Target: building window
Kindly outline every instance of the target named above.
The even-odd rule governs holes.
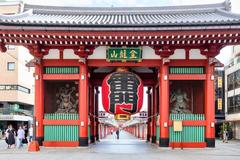
[[[8,71],[14,71],[15,69],[15,62],[8,62],[7,67]]]
[[[228,91],[231,90],[235,89],[234,88],[234,73],[232,73],[228,75],[227,78],[227,85]]]
[[[240,88],[240,70],[239,70],[235,72],[235,88]]]
[[[228,107],[228,113],[233,113],[234,111],[234,97],[228,97],[228,105],[227,103]]]
[[[31,92],[31,90],[30,89],[20,85],[0,85],[0,90],[15,90],[30,94]]]

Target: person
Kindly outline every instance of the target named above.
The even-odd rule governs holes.
[[[33,125],[32,123],[31,127],[30,127],[28,132],[29,136],[29,142],[31,142],[33,137]]]
[[[22,127],[23,126],[19,126],[19,128],[17,132],[18,145],[18,149],[19,148],[23,147],[23,142],[22,144],[24,137],[25,139],[25,133]]]
[[[6,130],[4,134],[5,136],[5,140],[8,146],[7,148],[10,148],[10,146],[8,142],[9,136],[8,129],[9,131],[10,125],[8,125],[8,128]]]
[[[2,129],[0,127],[0,138],[1,140],[3,135],[2,134]]]
[[[6,131],[6,141],[8,145],[8,148],[11,148],[13,145],[15,148],[15,131],[12,126],[11,123],[8,127],[8,129]]]
[[[226,128],[223,133],[223,143],[228,143],[228,132]]]
[[[113,133],[113,129],[111,129],[111,136]]]
[[[22,141],[23,144],[27,144],[28,142],[27,138],[28,132],[28,126],[26,124],[23,126],[24,134],[24,139]]]
[[[119,139],[119,129],[116,130],[117,139]]]

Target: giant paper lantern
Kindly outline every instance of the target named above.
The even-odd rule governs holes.
[[[107,112],[115,115],[115,119],[130,119],[130,115],[134,114],[139,112],[142,106],[143,100],[143,83],[141,79],[135,74],[131,72],[125,71],[123,72],[114,72],[106,76],[102,84],[102,103],[105,110]]]

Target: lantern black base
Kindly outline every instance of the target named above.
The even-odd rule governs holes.
[[[88,137],[79,137],[79,146],[84,146],[82,147],[88,146]]]
[[[36,137],[36,141],[38,141],[39,146],[43,146],[44,137]]]
[[[151,135],[147,134],[147,141],[150,141],[150,136]]]
[[[96,141],[99,141],[99,134],[96,134]]]
[[[151,143],[156,143],[156,136],[152,136]]]
[[[91,143],[95,143],[95,136],[93,135],[90,136],[90,141]]]
[[[159,147],[169,147],[169,138],[159,138]]]
[[[215,138],[205,138],[206,146],[212,148],[216,147],[215,146]]]

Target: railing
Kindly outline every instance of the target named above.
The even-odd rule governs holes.
[[[169,138],[170,142],[204,142],[205,140],[205,126],[183,126],[183,130],[180,132],[175,132],[172,125],[171,127],[170,125],[169,130]],[[205,120],[205,118],[204,114],[171,114],[170,116],[170,120],[181,120],[185,121],[190,120],[197,121],[201,121]]]

